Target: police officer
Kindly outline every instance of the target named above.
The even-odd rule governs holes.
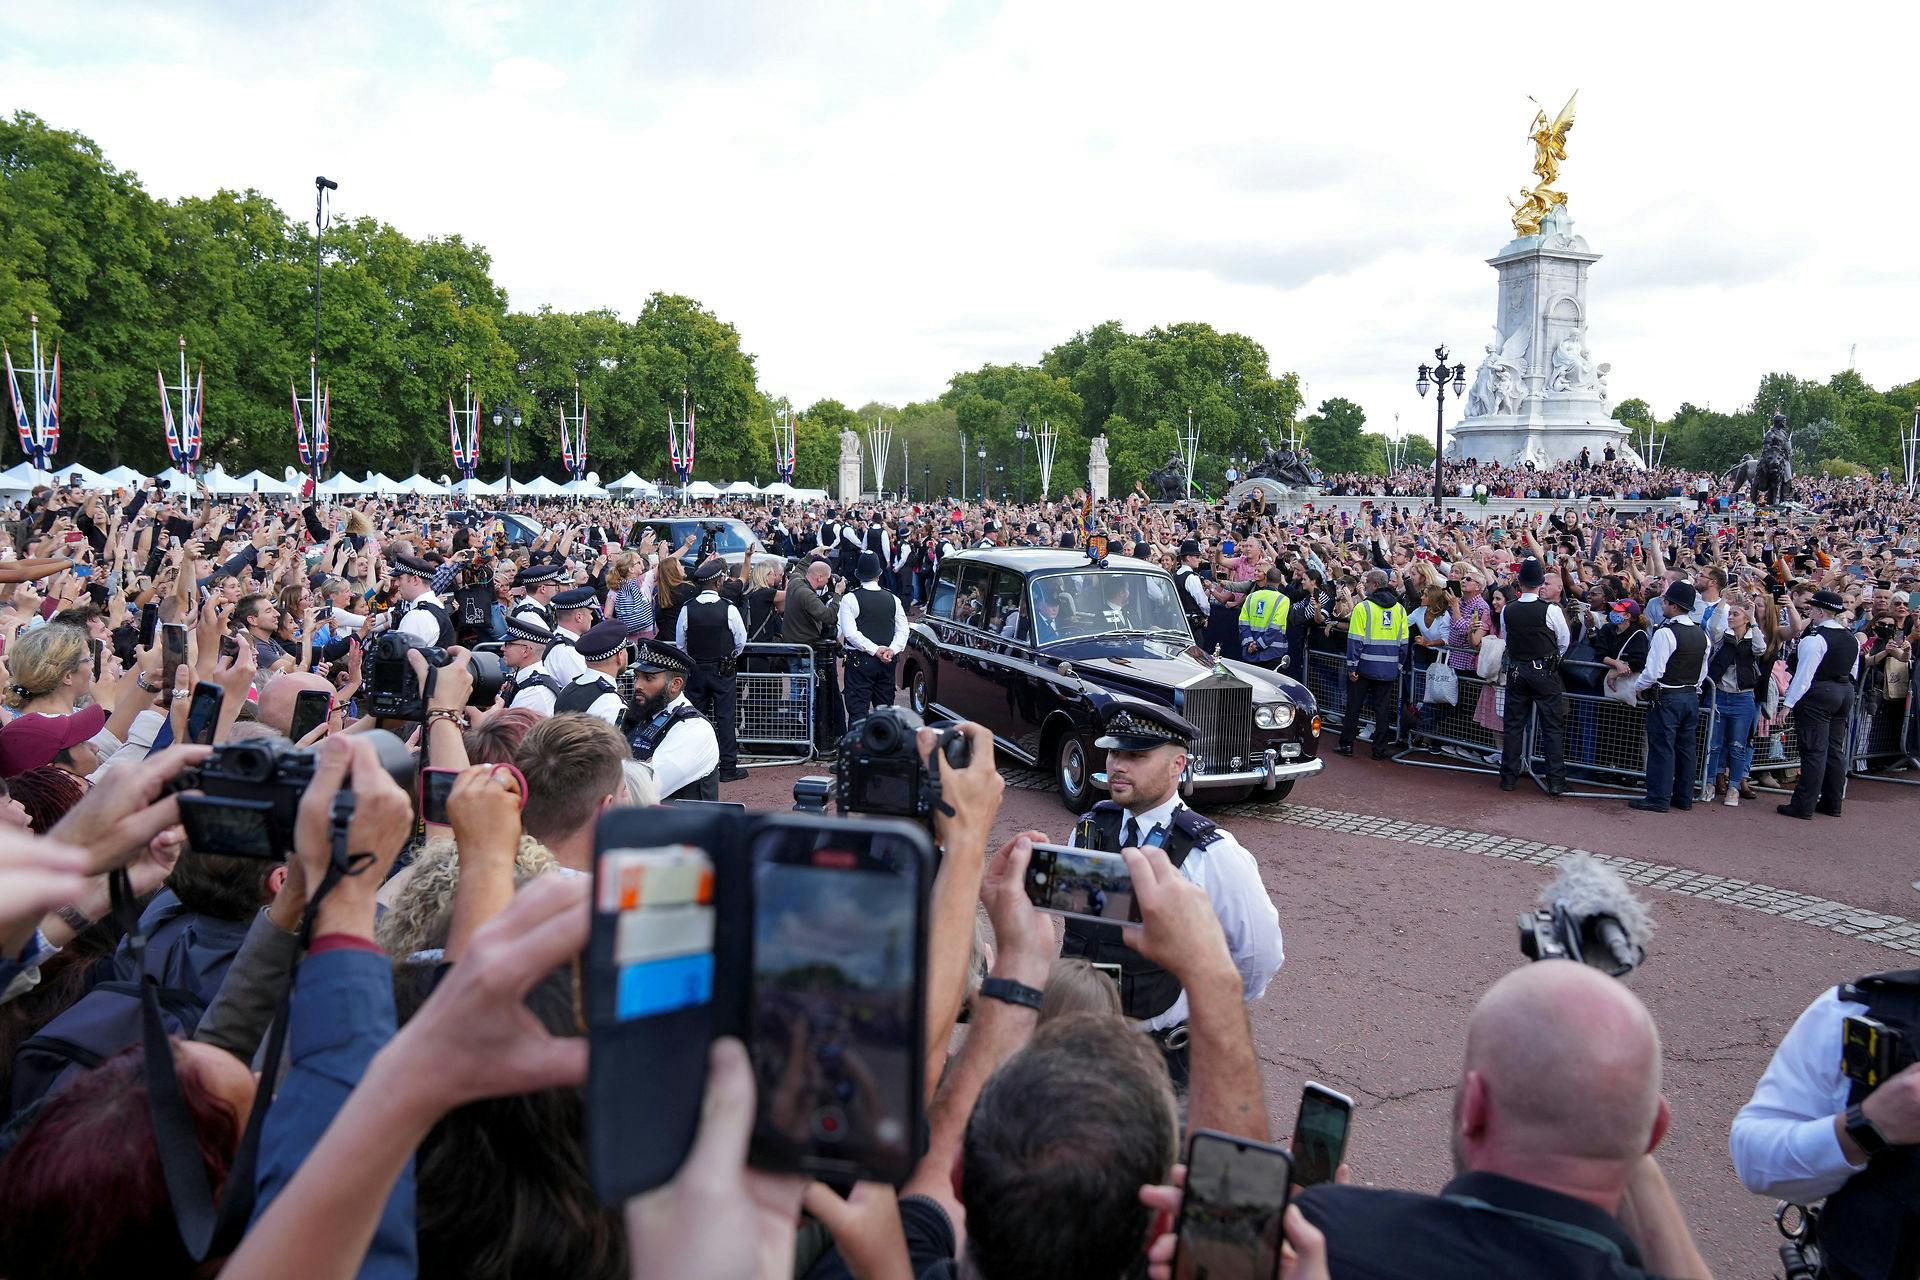
[[[617,728],[622,724],[625,704],[618,687],[620,674],[628,664],[629,645],[625,625],[616,620],[608,620],[589,628],[574,647],[585,666],[585,670],[563,689],[555,700],[554,714],[584,713],[604,720]]]
[[[1730,1146],[1736,1172],[1749,1191],[1806,1206],[1825,1196],[1816,1224],[1825,1277],[1841,1280],[1888,1280],[1919,1275],[1920,1271],[1920,1065],[1913,1065],[1912,1046],[1920,1043],[1920,969],[1875,974],[1823,992],[1805,1009],[1780,1043],[1749,1100],[1733,1121]],[[1887,1077],[1863,1069],[1875,1055],[1863,1052],[1870,1029],[1856,1022],[1849,1037],[1847,1021],[1864,1018],[1882,1025],[1874,1034],[1882,1045],[1904,1044],[1906,1056],[1894,1051]],[[1853,1070],[1846,1066],[1848,1038],[1855,1042]]]
[[[1283,590],[1286,575],[1276,566],[1266,572],[1262,586],[1248,594],[1241,607],[1238,624],[1241,651],[1246,661],[1270,670],[1278,670],[1286,660],[1288,652],[1287,631],[1292,603]]]
[[[1177,713],[1162,706],[1129,700],[1110,703],[1102,711],[1103,734],[1094,745],[1106,751],[1110,798],[1095,805],[1076,825],[1071,844],[1115,853],[1124,847],[1160,846],[1181,875],[1205,889],[1220,921],[1248,1002],[1259,999],[1284,959],[1279,919],[1252,856],[1229,833],[1183,805],[1176,789],[1197,729]],[[1119,966],[1123,1013],[1157,1038],[1177,1083],[1185,1081],[1187,1001],[1177,979],[1125,944],[1118,925],[1066,919],[1063,954]]]
[[[1199,572],[1202,555],[1199,543],[1193,539],[1185,539],[1179,546],[1181,565],[1174,575],[1180,602],[1196,645],[1202,645],[1211,605],[1204,581]]]
[[[1359,728],[1362,705],[1371,706],[1374,721],[1371,754],[1374,759],[1389,758],[1393,739],[1392,720],[1402,662],[1409,641],[1410,624],[1403,606],[1389,587],[1386,572],[1376,569],[1368,571],[1361,581],[1369,594],[1351,611],[1346,659],[1348,694],[1337,753],[1350,758]]]
[[[640,640],[635,661],[634,701],[629,713],[629,744],[634,758],[650,765],[662,799],[718,799],[719,744],[713,726],[685,697],[685,685],[694,668],[690,656],[679,648],[656,639]]]
[[[391,567],[395,594],[405,605],[395,629],[427,645],[445,648],[456,644],[456,630],[447,610],[430,590],[430,585],[439,567],[431,562],[406,554],[396,554]]]
[[[700,587],[697,595],[681,612],[677,623],[675,641],[695,663],[688,692],[691,703],[709,718],[718,735],[720,757],[719,781],[733,781],[747,776],[737,765],[737,661],[747,642],[747,629],[736,605],[720,596],[719,587],[727,566],[719,557],[709,557],[694,570],[693,581]]]
[[[904,647],[909,632],[905,612],[896,596],[879,584],[883,568],[875,552],[863,552],[855,563],[859,587],[844,593],[839,604],[838,632],[845,651],[843,688],[849,729],[858,723],[873,706],[891,706],[894,700],[896,659]]]
[[[513,585],[523,591],[521,599],[514,604],[509,616],[522,616],[536,621],[550,632],[557,622],[549,603],[561,588],[559,567],[554,565],[546,564],[529,566],[516,574]]]
[[[1519,595],[1503,608],[1500,624],[1506,643],[1507,678],[1500,785],[1502,790],[1513,791],[1527,762],[1524,735],[1529,717],[1537,713],[1546,759],[1548,795],[1558,797],[1567,791],[1562,703],[1565,690],[1559,665],[1572,640],[1568,624],[1560,605],[1543,600],[1539,593],[1545,582],[1544,568],[1537,558],[1529,556],[1521,562],[1518,575]]]
[[[529,709],[542,716],[553,715],[558,696],[565,686],[545,665],[544,654],[552,638],[551,633],[535,619],[520,615],[512,615],[506,621],[506,636],[500,655],[503,666],[512,674],[499,695],[502,705]]]
[[[554,619],[553,636],[545,655],[546,666],[563,684],[571,682],[585,672],[586,665],[576,648],[580,637],[598,621],[597,597],[590,587],[577,587],[558,592],[551,598],[551,608]]]
[[[1647,796],[1627,802],[1632,809],[1665,813],[1669,807],[1684,811],[1692,808],[1697,751],[1696,731],[1699,713],[1699,687],[1706,662],[1707,638],[1691,616],[1698,595],[1691,583],[1679,580],[1669,585],[1661,599],[1667,622],[1657,629],[1650,644],[1646,665],[1635,679],[1635,691],[1652,691],[1646,714],[1647,754]]]
[[[1840,817],[1847,768],[1848,728],[1855,695],[1853,683],[1859,672],[1859,638],[1839,620],[1846,608],[1843,598],[1824,587],[1812,595],[1808,606],[1809,628],[1799,641],[1792,658],[1792,678],[1782,702],[1793,714],[1801,761],[1801,776],[1788,803],[1776,807],[1781,815],[1810,820],[1814,813]]]

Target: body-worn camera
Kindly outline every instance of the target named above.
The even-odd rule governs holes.
[[[909,709],[877,706],[843,737],[838,747],[836,805],[841,813],[896,816],[929,823],[941,800],[937,769],[929,769],[919,754],[915,734],[925,723]],[[954,769],[967,768],[971,758],[970,743],[955,726],[943,729],[937,750]]]
[[[427,694],[408,659],[409,652],[420,651],[429,668],[429,681],[434,670],[448,666],[453,658],[446,649],[429,645],[404,632],[388,631],[374,638],[367,647],[365,665],[369,712],[377,718],[416,721],[425,720]],[[468,661],[474,684],[467,704],[478,708],[492,705],[505,676],[497,654],[475,652]]]
[[[1871,1090],[1916,1061],[1912,1044],[1901,1030],[1866,1016],[1849,1016],[1843,1022],[1842,1069],[1845,1076]]]
[[[216,746],[203,764],[183,770],[167,789],[179,795],[181,819],[190,847],[199,854],[282,860],[293,846],[295,818],[300,799],[315,774],[316,752],[295,748],[284,739],[253,739]],[[414,756],[392,732],[379,730],[361,736],[374,746],[382,765],[401,787],[411,789]]]

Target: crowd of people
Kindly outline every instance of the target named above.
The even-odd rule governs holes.
[[[0,1219],[0,1275],[50,1277],[121,1275],[1107,1277],[1174,1274],[1186,1132],[1274,1138],[1246,1012],[1281,963],[1280,924],[1249,853],[1180,804],[1174,791],[1194,731],[1174,714],[1108,725],[1114,792],[1087,828],[1125,858],[1141,923],[1126,943],[1057,929],[1024,889],[1038,831],[995,842],[1001,787],[991,736],[973,725],[964,766],[919,744],[942,781],[928,951],[927,1128],[905,1185],[834,1187],[748,1165],[755,1078],[739,1041],[715,1042],[695,1148],[672,1182],[621,1207],[600,1204],[587,1177],[582,955],[598,820],[610,809],[719,797],[740,771],[732,678],[751,641],[811,646],[821,672],[817,742],[892,700],[895,664],[941,559],[971,546],[1077,545],[1092,528],[1177,574],[1198,644],[1294,669],[1314,649],[1347,654],[1354,682],[1379,681],[1384,642],[1467,670],[1523,604],[1552,601],[1574,645],[1639,676],[1663,656],[1644,631],[1650,607],[1703,614],[1713,698],[1750,699],[1814,621],[1850,634],[1880,703],[1908,697],[1919,522],[1914,504],[1886,482],[1812,480],[1790,514],[1611,513],[1594,486],[1515,515],[1473,520],[1387,500],[1349,514],[1072,498],[1028,504],[877,501],[809,509],[759,501],[706,507],[677,546],[657,534],[677,503],[550,506],[515,524],[433,499],[187,501],[155,490],[44,489],[6,517],[0,555],[0,779]],[[1654,1021],[1627,988],[1575,963],[1547,961],[1495,982],[1470,1018],[1452,1125],[1457,1176],[1438,1197],[1333,1184],[1305,1190],[1285,1219],[1288,1276],[1707,1274],[1654,1153],[1669,1124]],[[294,810],[188,807],[216,754],[246,743],[314,753]],[[1867,1121],[1807,1110],[1845,1157],[1908,1140],[1908,1120],[1881,1103]],[[1743,795],[1754,762],[1729,728],[1724,794]],[[730,558],[711,537],[719,518],[743,520],[758,543]],[[447,778],[443,812],[409,792]],[[1148,974],[1164,1019],[1135,1006]]]

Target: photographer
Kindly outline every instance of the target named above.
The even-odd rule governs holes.
[[[824,559],[811,560],[803,573],[789,579],[785,597],[782,634],[784,643],[809,645],[813,654],[815,688],[813,728],[814,740],[822,754],[831,754],[844,729],[837,673],[836,612],[835,594],[843,588]]]
[[[708,718],[717,735],[719,755],[718,781],[734,781],[747,777],[737,764],[737,662],[747,642],[746,628],[737,606],[720,595],[721,581],[726,575],[726,564],[715,556],[700,564],[693,575],[699,593],[685,606],[676,622],[674,642],[695,664],[689,676],[692,705]]]
[[[1920,1225],[1912,1208],[1920,1198],[1920,1067],[1909,1048],[1920,1033],[1920,971],[1876,974],[1820,993],[1783,1038],[1751,1096],[1732,1122],[1730,1145],[1735,1171],[1750,1192],[1807,1206],[1825,1196],[1816,1237],[1824,1259],[1824,1275],[1839,1280],[1884,1280],[1913,1276],[1920,1267]],[[1868,1018],[1882,1025],[1892,1074],[1872,1088],[1848,1070],[1843,1043],[1848,1020]]]

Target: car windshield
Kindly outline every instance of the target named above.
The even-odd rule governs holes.
[[[657,538],[677,549],[690,533],[694,536],[694,546],[687,551],[690,556],[703,547],[708,554],[745,552],[753,542],[749,531],[743,524],[714,520],[710,521],[677,521],[653,523]],[[712,544],[706,545],[708,529],[711,529]]]
[[[1035,577],[1031,583],[1036,643],[1046,644],[1054,640],[1124,631],[1188,635],[1188,628],[1169,575],[1135,571],[1090,569]]]

